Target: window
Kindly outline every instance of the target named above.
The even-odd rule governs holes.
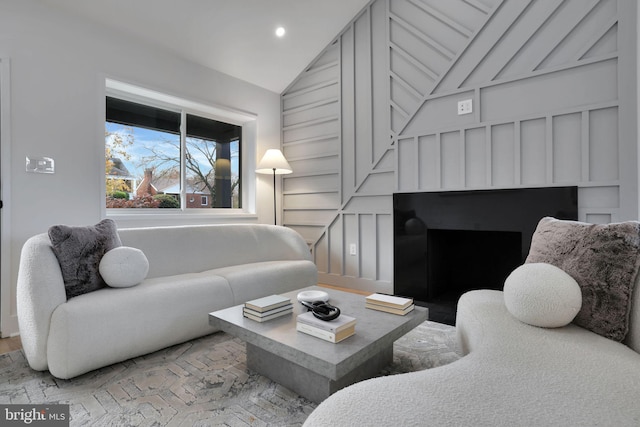
[[[138,208],[157,209],[166,208],[185,211],[195,209],[242,208],[242,125],[215,119],[204,113],[174,105],[133,97],[107,95],[106,100],[105,141],[106,187],[106,207],[124,209]]]

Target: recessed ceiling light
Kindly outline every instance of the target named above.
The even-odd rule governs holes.
[[[277,28],[275,32],[276,36],[281,37],[283,37],[285,35],[285,31],[286,32],[284,27],[281,26]]]

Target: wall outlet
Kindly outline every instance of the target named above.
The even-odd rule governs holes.
[[[467,99],[458,102],[458,115],[463,115],[472,113],[472,99]]]
[[[355,243],[351,243],[349,247],[349,252],[351,256],[353,256],[357,255],[357,247]]]

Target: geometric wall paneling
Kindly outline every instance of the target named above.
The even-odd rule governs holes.
[[[283,197],[284,201],[283,205],[283,209],[302,209],[312,211],[312,210],[337,209],[339,206],[337,194],[333,191],[322,191],[321,190],[308,193],[304,193],[300,194],[296,193],[292,194],[284,194]]]
[[[486,121],[499,120],[508,117],[523,117],[542,114],[583,105],[591,105],[617,100],[617,61],[615,57],[602,60],[585,60],[583,64],[573,63],[569,66],[553,70],[545,70],[536,72],[522,78],[498,83],[488,84],[480,89],[481,120]]]
[[[377,275],[376,283],[389,284],[386,292],[392,292],[393,280],[393,246],[391,242],[393,242],[393,215],[388,214],[384,215],[376,215],[376,230],[375,228],[377,259],[376,267]],[[389,203],[391,205],[391,197],[388,197]],[[379,289],[383,291],[384,289]]]
[[[465,170],[465,178],[464,187],[469,188],[482,188],[486,187],[488,183],[487,178],[488,169],[487,164],[487,153],[488,153],[486,137],[487,133],[485,128],[479,127],[464,130]]]
[[[282,113],[282,149],[294,172],[283,179],[283,224],[297,230],[310,245],[316,244],[329,222],[335,217],[334,212],[340,205],[340,130],[339,73],[338,46],[331,44],[288,89],[286,94],[281,97]]]
[[[372,291],[393,292],[393,192],[431,191],[578,185],[580,221],[607,222],[635,218],[638,213],[636,108],[627,92],[636,89],[636,4],[623,0],[373,0],[282,94],[283,122],[282,147],[295,172],[283,177],[283,224],[299,229],[311,246],[322,282]],[[457,102],[472,99],[473,114],[457,115]],[[357,255],[349,255],[350,244],[357,244]]]
[[[338,81],[334,79],[329,79],[322,83],[310,86],[291,92],[286,96],[282,98],[283,107],[283,111],[289,114],[299,108],[304,108],[317,103],[331,101],[337,101],[338,93]],[[330,67],[323,70],[326,73],[317,73],[316,76],[323,76],[329,72],[336,72],[335,67]]]
[[[486,24],[474,36],[463,50],[455,59],[437,84],[432,93],[443,93],[459,89],[474,70],[483,63],[484,59],[498,44],[519,17],[531,4],[531,0],[507,0],[500,3],[487,18]]]
[[[288,110],[283,116],[283,126],[286,128],[293,125],[309,122],[319,117],[328,118],[333,118],[336,114],[336,107],[337,99],[333,99],[329,98]]]
[[[540,118],[536,119],[531,119],[520,122],[520,151],[521,155],[520,164],[520,181],[523,186],[542,186],[548,184],[547,179],[547,163],[546,122],[546,118]]]
[[[468,114],[460,116],[457,113],[457,101],[471,98],[475,109],[479,111],[479,101],[476,97],[476,92],[472,90],[470,91],[462,91],[447,95],[433,95],[427,96],[422,104],[417,109],[402,131],[401,135],[411,135],[422,134],[449,127],[456,127],[466,125],[470,125],[477,122],[477,117],[473,114]]]
[[[286,89],[286,93],[282,97],[285,110],[301,105],[300,104],[304,99],[295,101],[296,95],[300,95],[304,90],[312,88],[320,94],[325,94],[332,91],[323,91],[322,88],[330,86],[336,80],[337,76],[335,70],[338,66],[339,45],[333,44],[326,48],[304,72]],[[337,87],[333,87],[333,93],[336,98],[338,94]],[[313,94],[306,97],[312,100],[317,100]],[[307,91],[312,93],[312,90]]]
[[[581,119],[582,115],[578,113],[553,116],[552,123],[553,161],[553,183],[563,184],[582,181],[582,152]]]
[[[332,223],[328,227],[326,233],[328,236],[328,251],[329,267],[326,273],[333,275],[344,276],[344,230],[343,215],[338,215]]]
[[[528,2],[525,10],[518,14],[519,9],[514,10],[516,16],[514,21],[506,21],[511,23],[496,42],[492,44],[491,49],[487,52],[464,80],[458,87],[467,87],[492,81],[509,62],[517,55],[520,50],[534,35],[537,31],[553,14],[561,6],[562,2],[538,1]],[[497,15],[494,19],[501,19]]]
[[[618,161],[620,153],[619,148],[618,125],[618,107],[589,110],[587,118],[589,123],[587,129],[589,138],[588,141],[589,144],[588,151],[591,155],[589,159],[587,180],[591,182],[598,182],[617,181],[619,177]]]
[[[510,187],[517,186],[515,168],[515,161],[520,156],[516,156],[516,143],[515,139],[516,131],[513,123],[507,123],[505,124],[495,125],[491,127],[491,185],[497,187]]]
[[[571,35],[572,31],[579,25],[600,2],[599,0],[571,0],[558,2],[559,6],[540,26],[537,30],[505,65],[500,72],[493,80],[506,79],[530,73],[540,68],[545,68],[545,59],[557,58],[553,62],[569,62],[575,59],[575,55],[560,55],[561,49],[557,47],[566,39],[576,37]]]
[[[463,173],[465,160],[463,147],[464,143],[462,139],[459,131],[440,133],[441,170],[441,185],[442,189],[448,189],[455,190],[463,187],[464,179]]]
[[[291,142],[298,141],[302,139],[326,137],[328,135],[334,135],[339,132],[339,122],[337,116],[324,116],[317,119],[289,125],[283,127],[283,134],[286,141]]]
[[[562,38],[554,49],[535,69],[551,68],[573,60],[578,60],[594,45],[598,42],[603,35],[617,22],[618,17],[617,4],[616,0],[604,0],[596,1],[592,0],[588,2],[582,1],[574,1],[574,9],[577,15],[573,18],[575,26],[567,25],[566,21],[564,31],[568,33]]]
[[[308,159],[332,156],[339,157],[340,147],[340,142],[339,133],[334,135],[325,135],[321,137],[312,138],[308,138],[294,142],[283,144],[286,158],[290,162],[295,159],[307,160]]]
[[[395,157],[394,150],[389,148],[389,141],[387,137],[386,145],[386,149],[383,155],[379,157],[379,161],[377,163],[374,167],[375,170],[387,170],[395,173]]]
[[[617,22],[613,22],[611,26],[603,35],[599,40],[586,50],[585,54],[580,57],[580,59],[590,59],[590,58],[603,56],[612,52],[617,52]]]
[[[287,227],[291,228],[298,232],[306,242],[317,242],[322,235],[324,227],[323,225],[319,225],[315,226],[308,221],[310,220],[306,220],[299,223],[294,220],[288,220],[290,221],[287,225]]]
[[[494,81],[498,77],[515,73],[509,69],[512,62],[515,67],[523,65],[517,59],[525,57],[524,63],[529,65],[528,69],[517,68],[520,75],[537,70],[556,67],[560,65],[579,60],[609,31],[616,21],[616,0],[587,1],[581,0],[546,2],[524,0],[504,2],[491,18],[484,29],[480,32],[438,85],[436,93],[472,86],[477,83]],[[536,44],[537,37],[543,37],[542,44]],[[555,39],[548,38],[555,30]]]
[[[387,195],[393,192],[395,188],[394,181],[394,171],[376,171],[374,170],[366,176],[364,180],[359,187],[356,196],[364,194],[373,195]]]
[[[371,214],[360,214],[358,218],[357,226],[360,231],[359,235],[358,246],[359,250],[356,256],[362,259],[372,260],[375,262],[362,262],[358,260],[359,269],[357,277],[361,277],[365,279],[374,280],[379,280],[377,269],[378,262],[377,251],[377,233],[372,233],[368,230],[377,230],[377,215]],[[386,279],[389,280],[388,276]]]
[[[294,154],[292,166],[294,173],[284,177],[284,224],[304,233],[312,248],[321,276],[321,281],[333,283],[347,277],[368,282],[379,282],[378,271],[386,273],[381,290],[388,291],[391,281],[388,265],[380,268],[377,263],[380,257],[378,239],[379,228],[390,222],[380,218],[391,218],[391,204],[388,197],[395,189],[395,163],[389,125],[389,85],[383,82],[388,79],[387,2],[380,0],[370,4],[283,94],[283,144],[285,155]],[[322,158],[318,142],[320,138],[339,142],[338,152],[333,151]],[[300,206],[312,194],[319,196],[308,211]],[[325,209],[329,193],[334,204],[332,213]],[[348,250],[353,243],[358,247],[358,256],[350,255]],[[296,108],[301,105],[304,110],[287,110],[287,105],[292,105],[296,97]],[[317,239],[309,241],[309,227],[317,232]],[[336,92],[329,95],[326,88],[335,82]],[[322,227],[310,223],[321,218],[325,221]],[[320,67],[316,61],[324,62]],[[301,97],[311,101],[300,101]],[[312,215],[314,211],[323,214]]]
[[[354,76],[353,85],[348,94],[343,92],[342,99],[345,100],[349,95],[353,96],[353,132],[351,141],[353,145],[354,187],[364,179],[371,168],[371,164],[373,160],[373,129],[372,106],[372,66],[371,49],[359,49],[355,48],[352,53],[352,57],[348,59],[352,64]],[[353,26],[354,46],[371,45],[371,29],[370,14],[366,11],[361,17],[355,21]],[[343,144],[347,139],[350,135],[344,135]],[[343,91],[348,88],[343,85]],[[345,63],[347,58],[342,58]]]
[[[578,187],[579,213],[579,219],[583,221],[590,222],[602,221],[604,219],[608,222],[617,222],[622,220],[620,209],[620,186],[594,186],[592,187]]]
[[[358,244],[360,240],[360,217],[356,214],[343,214],[343,222],[344,238],[342,252],[344,255],[344,270],[341,275],[352,277],[360,277],[360,267],[359,259],[362,253],[362,247]],[[356,254],[354,255],[350,254],[349,249],[349,244],[355,244],[356,246]],[[360,247],[359,252],[357,248]]]
[[[287,195],[296,194],[310,194],[324,192],[335,192],[335,188],[338,186],[337,174],[329,172],[325,173],[318,173],[310,174],[306,176],[298,174],[296,177],[292,177],[286,180],[283,190]]]
[[[377,164],[377,168],[381,167],[380,159],[388,155],[390,143],[390,114],[388,81],[389,77],[388,64],[388,41],[386,28],[387,12],[387,6],[385,1],[377,1],[372,3],[368,11],[369,25],[371,30],[370,34],[371,76],[370,80],[371,104],[367,107],[371,111],[372,127],[372,163]]]
[[[355,279],[372,283],[390,283],[392,279],[392,270],[388,265],[388,260],[393,257],[391,245],[379,245],[379,238],[392,239],[392,215],[388,214],[364,213],[342,213],[335,222],[331,224],[327,233],[322,237],[317,248],[324,244],[325,238],[329,236],[329,245],[334,249],[330,255],[331,259],[328,272],[333,275],[351,280]],[[356,254],[352,254],[350,250],[352,244],[356,244]],[[341,245],[340,250],[336,250],[338,245]]]
[[[592,209],[598,210],[607,209],[617,209],[620,205],[620,201],[619,186],[592,186],[590,187],[580,187],[578,193],[579,207],[587,210]]]
[[[288,226],[294,226],[297,228],[300,226],[312,226],[317,227],[321,226],[324,227],[335,218],[335,209],[319,210],[294,210],[290,209],[284,211],[283,220]],[[317,229],[314,233],[318,233]]]
[[[332,172],[337,175],[340,170],[336,167],[339,160],[339,155],[337,151],[321,152],[314,155],[296,156],[294,155],[295,151],[291,146],[287,146],[287,159],[296,173],[296,177],[303,174],[320,173]],[[323,145],[321,149],[326,149],[327,145]]]
[[[391,194],[384,196],[375,195],[377,196],[358,195],[349,200],[342,209],[344,212],[355,213],[368,213],[387,214],[391,214],[392,210],[392,201]]]
[[[440,136],[433,134],[418,137],[418,152],[414,159],[418,162],[419,168],[416,164],[418,179],[418,185],[416,190],[423,191],[433,190],[441,188],[440,154],[441,150],[440,143]],[[399,184],[398,189],[402,191],[410,190],[409,188]],[[400,163],[398,172],[404,168],[405,163]]]
[[[583,218],[582,221],[592,223],[600,224],[604,224],[614,222],[618,222],[616,215],[609,213],[597,213],[585,212],[584,220]]]
[[[418,190],[417,182],[418,178],[419,164],[415,161],[419,159],[418,154],[418,144],[415,138],[402,138],[397,140],[396,147],[398,167],[396,172],[397,180],[397,186],[404,191],[414,191]]]
[[[314,243],[312,247],[312,254],[314,262],[320,274],[327,274],[330,268],[329,265],[329,255],[330,251],[329,244],[329,233],[323,232]]]
[[[431,93],[458,54],[466,47],[469,40],[489,16],[493,5],[485,4],[490,2],[445,2],[430,0],[409,0],[407,1],[389,1],[389,14],[388,28],[391,128],[392,132],[400,132],[422,104],[423,98]]]

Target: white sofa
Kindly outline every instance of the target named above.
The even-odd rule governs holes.
[[[304,427],[323,426],[484,426],[617,426],[640,426],[640,290],[636,282],[632,305],[630,329],[624,343],[615,342],[573,324],[553,329],[540,328],[523,323],[510,314],[504,303],[503,292],[488,290],[473,291],[463,295],[458,304],[456,326],[463,357],[448,365],[417,372],[377,378],[358,383],[339,391],[320,404],[306,420]]]
[[[208,313],[260,297],[289,291],[317,284],[317,270],[311,259],[308,246],[299,234],[288,228],[266,225],[236,225],[184,226],[126,229],[118,230],[122,245],[141,249],[149,261],[149,271],[145,280],[136,286],[125,288],[104,288],[71,298],[67,301],[61,270],[47,234],[36,235],[27,241],[22,250],[17,289],[17,311],[23,349],[30,366],[36,370],[49,370],[55,377],[67,379],[95,369],[215,332],[208,322]]]

